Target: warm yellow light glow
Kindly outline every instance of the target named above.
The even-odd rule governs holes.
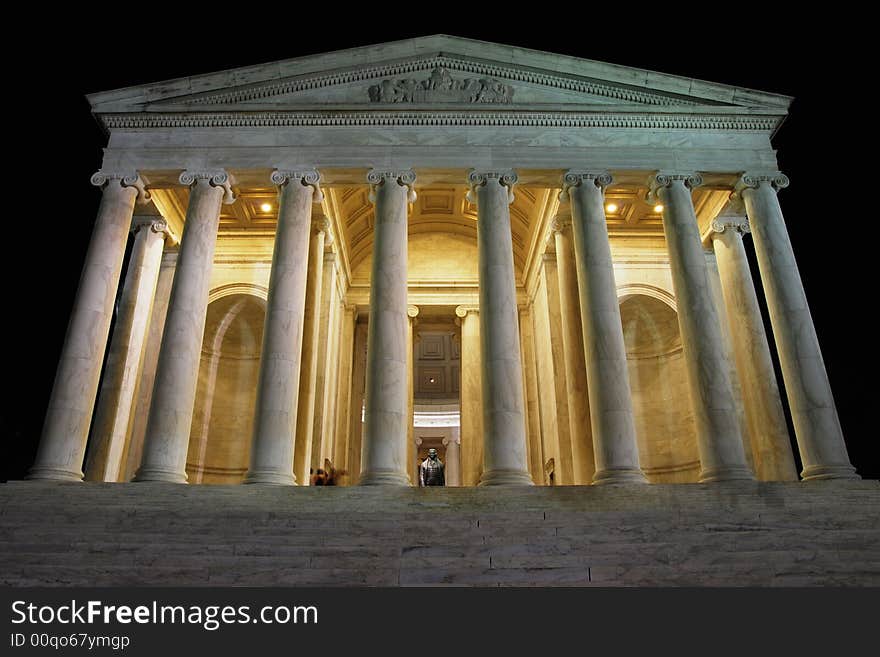
[[[429,381],[430,383],[434,383],[435,381],[435,379],[434,378],[430,378]]]
[[[614,213],[618,210],[618,206],[614,203],[608,203],[606,206],[606,211],[609,213]]]
[[[665,207],[661,204],[656,204],[653,209],[655,213],[661,213]]]
[[[272,205],[268,203],[263,203],[260,207],[263,212],[270,212],[272,209]]]

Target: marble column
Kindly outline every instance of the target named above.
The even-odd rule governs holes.
[[[461,486],[475,486],[479,483],[483,469],[483,446],[482,380],[480,351],[481,347],[479,309],[473,306],[458,306],[454,311],[461,329],[460,416],[461,468]]]
[[[335,402],[333,381],[337,370],[334,358],[335,329],[337,312],[336,297],[338,265],[337,255],[332,248],[332,239],[325,238],[325,247],[322,277],[322,286],[319,315],[315,341],[318,358],[315,373],[313,423],[311,437],[311,469],[325,469],[325,461],[332,446],[333,439],[332,406]]]
[[[724,216],[716,217],[710,228],[710,237],[716,259],[737,372],[739,379],[755,471],[758,479],[765,481],[796,481],[798,477],[767,338],[743,242],[743,234],[751,231],[746,216]]]
[[[294,452],[294,475],[304,485],[308,485],[312,458],[312,443],[315,407],[315,394],[317,381],[320,310],[322,301],[324,254],[326,242],[332,240],[329,221],[323,217],[313,221],[309,250],[306,294],[305,298],[301,369],[299,383]]]
[[[418,321],[419,307],[414,305],[409,305],[407,311],[408,318],[407,349],[408,410],[407,451],[407,470],[411,482],[417,482],[418,473],[417,468],[417,454],[414,441],[414,341],[414,327]]]
[[[528,468],[520,342],[509,204],[513,201],[513,187],[518,178],[513,171],[472,171],[467,178],[470,186],[469,199],[478,206],[478,249],[483,418],[484,466],[479,485],[533,485]]]
[[[26,478],[68,481],[80,481],[83,477],[82,467],[119,280],[136,199],[146,200],[143,182],[136,173],[127,174],[99,172],[92,176],[91,183],[102,188],[102,197],[83,268],[50,399],[35,462]]]
[[[151,312],[137,388],[137,397],[124,457],[124,469],[119,480],[127,482],[131,481],[140,465],[142,458],[144,439],[149,412],[151,404],[157,364],[178,254],[177,245],[170,245],[166,243],[165,250],[162,257]]]
[[[452,486],[456,487],[461,486],[461,469],[460,446],[460,438],[458,434],[458,428],[454,428],[452,436],[443,439],[442,443],[446,447],[445,460],[445,480],[446,486]]]
[[[751,229],[793,422],[804,469],[801,474],[804,480],[821,479],[859,479],[849,459],[829,381],[803,286],[776,191],[789,185],[787,177],[779,173],[764,175],[746,173],[738,182],[737,191],[744,201]]]
[[[368,324],[364,322],[356,322],[354,336],[354,350],[352,368],[352,389],[349,414],[348,433],[349,437],[348,454],[348,469],[352,484],[358,483],[363,457],[364,403],[365,398]]]
[[[123,454],[128,434],[150,315],[157,283],[167,229],[166,221],[160,216],[135,217],[132,229],[135,237],[121,297],[107,361],[104,370],[86,463],[86,480],[115,482],[119,480]]]
[[[301,363],[309,240],[313,203],[320,203],[323,198],[318,186],[319,176],[315,170],[297,171],[275,170],[270,180],[280,187],[277,226],[270,277],[255,410],[250,465],[244,483],[293,485],[297,482],[293,473],[295,432]]]
[[[539,389],[537,379],[537,372],[534,333],[532,306],[520,308],[520,330],[524,378],[525,404],[528,422],[527,429],[527,438],[529,453],[530,474],[533,481],[543,481],[543,452],[541,422],[541,416],[539,408]]]
[[[611,181],[611,175],[602,171],[569,171],[564,175],[562,198],[568,196],[571,204],[572,228],[586,369],[586,375],[595,464],[593,483],[647,483],[640,467],[622,326],[604,208],[604,189]]]
[[[754,479],[747,465],[719,320],[712,297],[705,258],[690,190],[703,182],[698,174],[671,174],[661,173],[649,178],[650,200],[663,203],[662,215],[672,274],[680,328],[697,433],[697,441],[701,464],[700,482]]]
[[[371,277],[366,376],[366,405],[363,441],[363,457],[360,485],[408,485],[407,464],[407,423],[408,411],[407,352],[407,269],[408,203],[415,200],[413,185],[416,175],[411,171],[374,171],[369,172],[367,179],[372,188],[371,196],[375,204],[375,219]]]
[[[353,304],[346,304],[343,309],[342,324],[342,330],[340,340],[340,373],[338,391],[336,422],[336,439],[334,447],[333,462],[338,469],[343,469],[350,473],[351,469],[349,460],[350,424],[355,333],[357,314],[357,306]],[[345,478],[346,484],[350,483],[350,478]]]
[[[586,367],[576,265],[570,217],[561,215],[552,222],[551,229],[554,235],[562,322],[562,336],[573,464],[574,484],[586,485],[592,482],[595,471]]]
[[[212,266],[222,203],[232,203],[234,199],[226,171],[187,171],[180,175],[180,183],[190,187],[190,196],[157,368],[141,466],[134,481],[151,482],[186,483],[187,477],[185,469],[198,377]]]

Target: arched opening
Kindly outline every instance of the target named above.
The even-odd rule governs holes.
[[[642,294],[634,294],[623,299],[620,305],[641,466],[651,483],[680,483],[695,482],[699,479],[700,465],[692,407],[687,382],[687,374],[676,312],[667,304],[656,298]]]
[[[265,300],[249,294],[233,294],[219,298],[208,306],[186,469],[190,484],[233,484],[241,482],[248,469],[265,312]]]

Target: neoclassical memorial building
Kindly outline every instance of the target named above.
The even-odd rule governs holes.
[[[855,479],[778,195],[790,183],[778,166],[771,139],[788,112],[790,97],[576,58],[446,36],[430,36],[92,94],[90,107],[109,136],[100,170],[91,179],[103,194],[30,480],[308,485],[311,472],[332,463],[343,485],[416,485],[416,466],[433,447],[446,465],[447,486],[634,484]],[[761,277],[751,276],[743,242],[753,240]],[[766,297],[772,334],[766,333],[756,294],[759,285]],[[788,433],[782,395],[791,409],[795,442]],[[770,343],[777,349],[783,378],[775,377]]]

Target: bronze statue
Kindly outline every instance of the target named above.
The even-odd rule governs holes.
[[[439,460],[436,449],[432,448],[428,450],[428,457],[419,464],[419,483],[420,487],[429,486],[445,486],[444,464]]]

